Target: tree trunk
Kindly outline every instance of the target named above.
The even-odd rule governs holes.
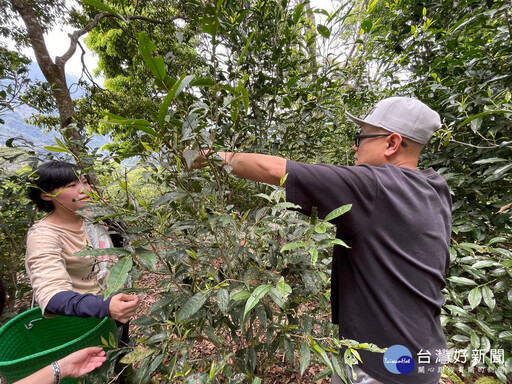
[[[65,65],[76,49],[76,43],[72,53],[68,51],[65,57],[57,57],[54,64],[51,58],[44,40],[44,32],[34,11],[29,3],[25,0],[10,0],[11,4],[21,17],[25,24],[29,40],[33,49],[38,64],[47,81],[51,84],[53,93],[57,103],[62,134],[66,138],[72,141],[80,139],[80,134],[77,128],[67,129],[69,125],[73,122],[75,114],[74,104],[69,91],[65,75]],[[75,155],[76,148],[70,148]]]

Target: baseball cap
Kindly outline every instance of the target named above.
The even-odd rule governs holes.
[[[421,144],[426,144],[432,136],[434,132],[441,128],[442,124],[439,114],[417,99],[406,97],[393,97],[384,99],[377,103],[370,113],[363,119],[359,119],[347,112],[346,113],[351,120],[360,126],[367,124],[384,129],[391,132],[399,134]]]

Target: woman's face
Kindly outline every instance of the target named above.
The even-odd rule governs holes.
[[[86,177],[83,176],[78,179],[74,180],[63,186],[55,189],[47,193],[42,193],[42,198],[46,200],[50,199],[53,203],[56,210],[63,208],[74,212],[80,208],[82,208],[89,199],[88,193],[92,190]]]

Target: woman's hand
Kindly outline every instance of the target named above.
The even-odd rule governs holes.
[[[61,377],[78,377],[90,372],[101,365],[106,360],[105,353],[101,347],[90,347],[75,352],[58,361],[61,373]]]
[[[115,320],[122,323],[127,323],[135,313],[137,308],[139,304],[139,298],[135,295],[129,295],[120,293],[112,297],[109,305],[109,309],[111,317]]]

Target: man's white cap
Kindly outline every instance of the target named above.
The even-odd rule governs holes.
[[[405,97],[393,97],[382,100],[377,103],[372,111],[368,114],[364,120],[355,117],[346,111],[346,114],[351,120],[360,126],[368,124],[377,127],[382,128],[388,131],[399,134],[421,144],[426,144],[432,136],[434,132],[441,128],[442,124],[439,114],[417,99]]]

